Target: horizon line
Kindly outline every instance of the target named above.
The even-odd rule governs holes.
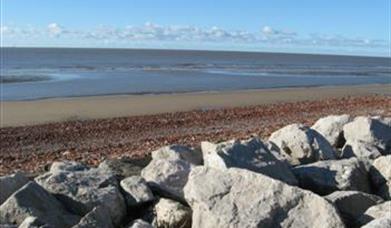
[[[257,50],[253,51],[249,50],[244,50],[222,49],[207,49],[177,48],[145,48],[123,47],[90,47],[74,46],[76,47],[70,46],[1,46],[0,44],[0,48],[4,48],[27,49],[27,48],[34,49],[93,49],[116,50],[140,50],[140,51],[144,50],[149,51],[147,50],[156,51],[177,51],[210,52],[226,52],[243,53],[278,54],[306,55],[315,55],[330,56],[353,57],[359,57],[380,58],[391,58],[391,55],[372,55],[350,54],[328,53],[301,52],[271,51],[261,51]]]

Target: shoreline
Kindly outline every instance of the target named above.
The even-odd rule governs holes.
[[[148,115],[189,111],[196,110],[204,110],[228,108],[261,105],[288,102],[310,101],[328,98],[337,98],[349,96],[391,95],[391,84],[373,84],[371,85],[337,86],[303,87],[298,87],[267,89],[246,90],[232,91],[216,91],[162,94],[126,95],[93,96],[83,97],[61,98],[51,98],[38,100],[20,101],[1,101],[2,112],[1,119],[1,128],[8,127],[25,126],[74,120],[86,120],[112,118],[119,117]]]

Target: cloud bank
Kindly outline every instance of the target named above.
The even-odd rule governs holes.
[[[172,42],[215,43],[248,44],[258,45],[260,44],[275,45],[326,46],[331,47],[354,47],[377,48],[382,47],[387,48],[390,44],[385,40],[380,40],[358,37],[347,37],[340,35],[316,34],[299,34],[293,31],[289,31],[273,28],[269,26],[264,26],[256,32],[252,32],[240,30],[233,31],[214,26],[212,27],[182,26],[174,25],[164,26],[148,22],[141,26],[129,26],[120,28],[109,26],[100,26],[96,28],[81,30],[67,28],[57,23],[50,23],[46,28],[6,26],[1,26],[1,36],[4,38],[21,38],[25,39],[32,38],[64,39],[93,40],[99,42],[129,42],[127,43],[136,42],[154,41],[163,42]]]

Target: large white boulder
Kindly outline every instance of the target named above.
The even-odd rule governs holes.
[[[368,193],[371,193],[369,178],[369,176],[364,163],[355,157],[350,159],[346,159],[331,161],[321,161],[305,165],[294,167],[292,170],[299,182],[299,186],[305,189],[307,189],[321,195],[326,195],[338,190],[351,190],[360,191]]]
[[[191,218],[192,216],[191,209],[178,202],[169,199],[161,198],[155,206],[156,219],[155,222],[157,227],[183,228],[191,227]]]
[[[376,159],[373,163],[371,168],[370,169],[370,174],[372,182],[376,191],[378,195],[382,196],[385,199],[391,200],[391,155],[386,155],[388,156],[382,156]]]
[[[370,143],[361,141],[348,141],[350,142],[346,143],[342,149],[341,156],[339,157],[343,158],[347,158],[356,157],[367,159],[375,159],[383,155],[380,149],[374,145]]]
[[[27,217],[35,217],[44,223],[52,227],[70,227],[75,224],[80,220],[79,216],[72,214],[66,210],[63,206],[57,199],[36,183],[31,181],[10,196],[0,207],[0,224],[22,224]]]
[[[342,148],[345,143],[345,140],[343,132],[343,126],[351,121],[353,119],[349,116],[351,115],[343,114],[345,115],[332,115],[319,119],[311,128],[315,130],[325,137],[325,138],[333,147],[338,148]]]
[[[351,122],[345,125],[343,129],[346,141],[346,145],[353,145],[358,142],[369,146],[376,147],[384,155],[391,154],[391,126],[387,124],[379,118],[375,118],[365,117],[361,116],[356,118]],[[355,151],[354,148],[352,150],[356,157],[366,156],[362,154],[361,155],[360,151]]]
[[[386,217],[373,220],[367,224],[361,227],[364,228],[391,228],[391,216],[387,217]]]
[[[360,223],[363,225],[368,223],[373,220],[384,218],[390,218],[391,216],[391,201],[387,201],[380,204],[376,205],[375,205],[366,210],[364,214],[359,218]]]
[[[292,185],[297,185],[297,180],[286,163],[279,160],[272,154],[259,138],[255,137],[251,139],[242,141],[238,140],[233,140],[216,144],[208,142],[202,142],[201,145],[204,161],[204,166],[225,170],[232,167],[240,168],[264,174],[271,177],[285,182]]]
[[[129,207],[138,206],[151,201],[155,199],[152,192],[148,186],[147,183],[144,178],[143,178],[139,176],[131,176],[124,179],[120,182],[120,186],[121,186],[124,192],[125,197],[127,204]]]
[[[185,188],[185,198],[193,210],[192,228],[205,227],[306,227],[345,227],[335,207],[323,198],[310,192],[289,185],[261,174],[242,169],[232,168],[226,170],[222,170],[206,167],[197,167],[192,170]]]
[[[179,159],[184,160],[194,165],[202,165],[203,162],[202,157],[202,153],[199,151],[185,146],[179,145],[169,145],[171,146],[166,146],[159,149],[151,153],[153,159],[157,160],[158,159],[170,159],[175,160]]]
[[[17,173],[5,176],[1,176],[0,179],[0,205],[7,200],[7,198],[11,195],[16,191],[26,184],[29,180],[25,175],[20,172],[15,172]]]
[[[316,131],[308,127],[301,124],[291,124],[280,129],[275,132],[270,136],[269,141],[274,144],[279,148],[280,153],[284,153],[288,158],[289,163],[293,165],[297,165],[310,163],[321,160],[328,160],[337,158],[335,152],[329,142],[320,134]]]
[[[329,195],[325,196],[326,199],[334,204],[337,208],[348,227],[353,227],[357,225],[359,217],[370,207],[378,204],[383,202],[382,198],[378,196],[357,191],[336,191]]]
[[[141,175],[147,182],[150,187],[161,195],[169,198],[173,198],[182,201],[184,200],[183,193],[183,188],[187,182],[188,176],[191,170],[194,166],[190,163],[184,160],[178,159],[154,159],[142,170]]]
[[[35,178],[38,183],[48,191],[56,196],[69,210],[82,216],[83,216],[89,212],[95,207],[101,205],[107,208],[114,224],[119,224],[126,213],[126,207],[125,202],[121,193],[115,176],[104,172],[99,169],[86,169],[71,171],[64,171],[55,169],[58,171],[51,171]]]

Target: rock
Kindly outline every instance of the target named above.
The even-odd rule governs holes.
[[[192,217],[191,209],[185,206],[178,202],[168,199],[161,198],[155,206],[156,217],[156,221],[157,227],[182,228],[191,227],[191,215]]]
[[[80,163],[73,161],[64,161],[58,162],[60,161],[56,161],[52,163],[52,164],[49,171],[52,173],[66,171],[72,172],[73,171],[83,171],[89,169],[88,167]]]
[[[204,166],[225,170],[232,167],[241,168],[260,173],[285,182],[292,185],[297,185],[298,183],[295,177],[287,164],[279,160],[270,152],[260,139],[255,137],[245,141],[236,140],[215,144],[208,142],[202,142],[201,146],[204,159]]]
[[[359,218],[359,222],[363,225],[368,223],[373,220],[377,219],[390,217],[391,213],[391,201],[387,201],[380,204],[373,206],[366,210],[364,214]]]
[[[325,197],[328,201],[332,202],[337,208],[348,227],[354,227],[356,224],[355,223],[364,212],[370,207],[383,202],[382,198],[378,197],[378,196],[356,191],[337,191]]]
[[[282,182],[257,173],[242,169],[232,168],[225,170],[220,170],[207,167],[196,167],[191,171],[188,182],[184,189],[186,199],[193,211],[192,222],[192,228],[203,227],[345,227],[335,207],[323,198],[317,195],[299,188],[288,185]]]
[[[372,182],[378,195],[379,195],[385,199],[391,200],[391,155],[387,155],[389,156],[383,156],[378,158],[374,161],[372,166],[370,169],[370,174]]]
[[[73,226],[73,228],[90,228],[94,227],[105,228],[113,228],[113,226],[108,209],[103,206],[98,206],[84,216],[77,225]]]
[[[343,130],[343,126],[351,121],[351,119],[350,115],[343,114],[345,115],[332,115],[319,119],[311,128],[315,130],[321,134],[333,147],[338,148],[342,148],[346,141],[344,137]]]
[[[34,179],[48,191],[53,194],[65,205],[67,209],[81,216],[83,216],[89,212],[95,207],[101,205],[106,207],[109,211],[114,224],[119,224],[126,212],[126,207],[116,179],[113,175],[106,173],[99,169],[87,169],[89,170],[71,171],[65,171],[49,172]]]
[[[365,117],[357,117],[353,121],[349,123],[344,126],[344,135],[346,139],[346,145],[353,145],[357,142],[363,143],[367,145],[375,147],[384,155],[391,154],[391,126],[386,124],[385,122],[375,118]],[[354,154],[358,157],[363,156],[359,151],[355,152],[353,147]]]
[[[126,158],[114,159],[106,160],[101,163],[100,164],[98,168],[104,172],[114,175],[120,180],[124,179],[125,177],[134,176],[138,176],[141,174],[141,170],[145,167],[147,166],[151,159],[147,157],[148,158],[134,159]]]
[[[127,204],[129,207],[138,206],[150,201],[154,200],[154,197],[152,192],[148,186],[144,178],[143,178],[139,176],[131,176],[124,179],[120,182],[120,186],[121,186],[125,193],[125,197]]]
[[[29,216],[17,227],[20,228],[49,228],[51,227],[47,225],[43,222],[37,218],[35,217]]]
[[[148,166],[143,169],[141,175],[147,182],[150,187],[159,194],[166,197],[175,199],[180,201],[184,201],[183,192],[183,188],[187,182],[188,176],[193,166],[188,162],[184,160],[179,159],[175,160],[159,159],[153,159]]]
[[[138,220],[135,220],[126,227],[130,228],[152,228],[154,227],[150,224],[140,219],[136,219]]]
[[[391,215],[390,217],[386,217],[373,220],[367,224],[365,225],[361,227],[363,228],[391,228]]]
[[[10,196],[0,207],[0,224],[6,223],[15,224],[21,224],[26,218],[30,216],[38,218],[39,220],[48,225],[54,227],[69,227],[75,224],[79,221],[80,217],[69,213],[57,199],[36,183],[31,181]]]
[[[166,146],[152,152],[152,159],[174,159],[172,160],[180,159],[184,160],[194,165],[202,165],[203,161],[202,154],[200,151],[194,150],[188,147],[179,145],[169,145],[171,146]]]
[[[297,165],[310,163],[315,162],[321,160],[326,160],[335,159],[336,157],[335,153],[332,147],[326,139],[316,131],[305,126],[301,124],[292,124],[287,126],[286,126],[275,132],[270,136],[269,141],[275,144],[279,149],[280,153],[284,153],[288,158],[289,163],[293,165]]]
[[[351,190],[360,191],[368,193],[371,193],[369,180],[369,176],[365,167],[364,163],[356,158],[352,158],[350,159],[345,159],[334,161],[321,161],[314,163],[295,167],[292,170],[299,182],[299,186],[305,189],[307,189],[321,195],[326,195],[338,190]]]
[[[15,172],[17,173],[5,176],[0,177],[0,205],[7,200],[7,198],[11,195],[16,191],[26,184],[29,180],[25,175],[20,172]]]
[[[382,156],[382,154],[380,150],[374,145],[360,141],[352,141],[347,143],[346,143],[344,147],[342,149],[341,158],[346,158],[357,157],[362,158],[375,159],[378,157]]]

